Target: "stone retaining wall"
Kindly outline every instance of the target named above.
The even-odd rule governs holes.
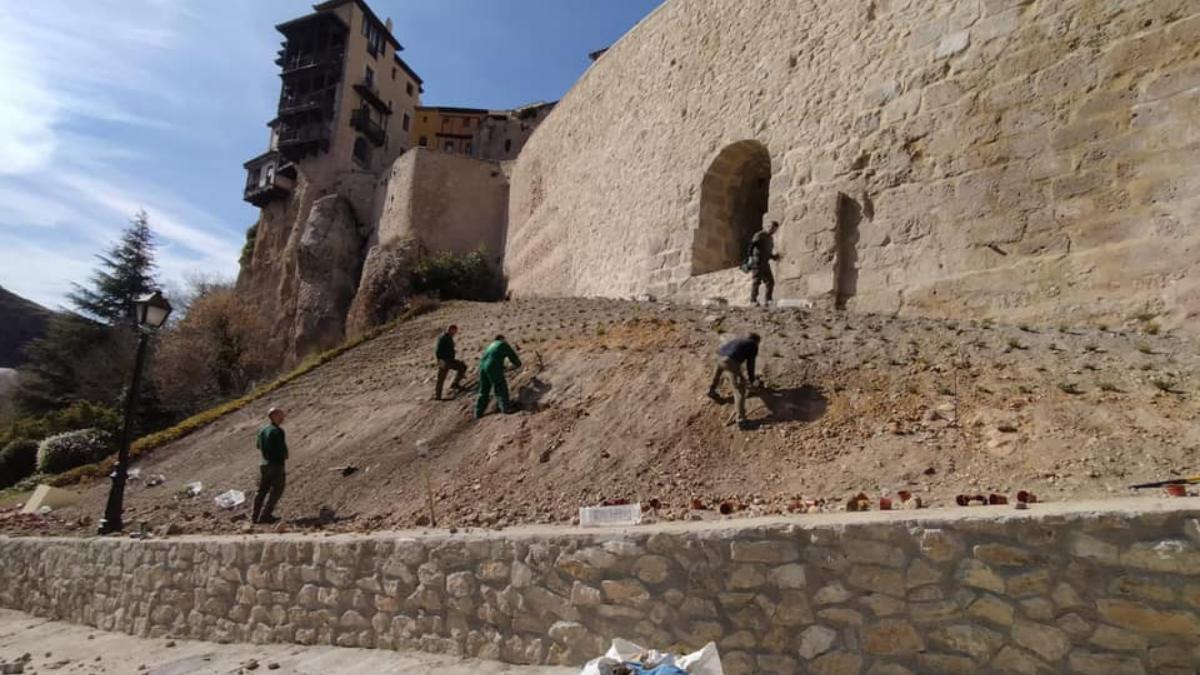
[[[220,641],[291,642],[446,652],[525,663],[581,663],[616,635],[659,647],[695,648],[712,639],[720,645],[727,672],[852,674],[1058,672],[1090,674],[1195,673],[1200,655],[1200,513],[1173,504],[1114,504],[1099,510],[998,511],[857,514],[593,532],[575,530],[412,536],[216,538],[139,541],[124,539],[0,539],[0,605],[40,615],[148,636],[182,636]]]

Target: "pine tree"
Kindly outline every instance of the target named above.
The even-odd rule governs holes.
[[[114,326],[133,326],[136,322],[132,302],[139,296],[151,292],[156,288],[155,271],[155,242],[146,211],[139,211],[123,233],[120,241],[107,252],[96,256],[102,264],[91,276],[91,288],[76,284],[68,298],[81,314]]]
[[[133,332],[136,322],[132,301],[155,288],[154,242],[147,215],[143,210],[135,216],[119,241],[108,251],[97,256],[102,263],[91,277],[89,288],[75,283],[73,292],[67,296],[79,313],[64,312],[52,319],[45,336],[27,345],[25,371],[16,397],[19,405],[27,413],[41,414],[62,408],[76,401],[91,401],[113,406],[119,405],[128,374],[133,348]]]

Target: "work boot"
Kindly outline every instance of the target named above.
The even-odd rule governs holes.
[[[261,517],[255,521],[258,524],[274,524],[279,522],[281,519],[273,515],[267,515]]]
[[[713,400],[719,400],[719,394],[715,388],[710,387],[707,392],[707,397]]]
[[[742,419],[737,421],[737,425],[740,430],[746,431],[751,429],[751,424],[747,419]]]

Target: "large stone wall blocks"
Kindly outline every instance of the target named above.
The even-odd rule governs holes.
[[[25,611],[147,636],[179,636],[220,641],[286,642],[432,651],[527,663],[582,664],[616,636],[669,649],[693,649],[715,640],[729,673],[1185,673],[1200,667],[1200,586],[1195,568],[1197,513],[1183,500],[1081,508],[1042,506],[1016,516],[983,509],[962,514],[857,514],[809,519],[732,522],[719,528],[695,524],[594,532],[565,529],[551,534],[363,535],[314,541],[290,535],[247,539],[128,540],[0,538],[0,604]]]

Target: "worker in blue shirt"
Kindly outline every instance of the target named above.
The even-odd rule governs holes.
[[[738,424],[741,429],[748,426],[745,401],[748,385],[758,385],[755,369],[755,364],[759,349],[761,338],[757,333],[751,333],[747,337],[734,339],[723,344],[718,348],[716,367],[708,393],[709,398],[718,399],[717,390],[725,373],[729,373],[733,381]]]

